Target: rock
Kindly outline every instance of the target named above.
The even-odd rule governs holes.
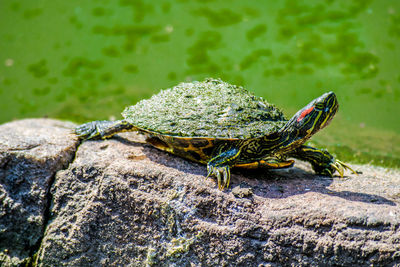
[[[6,266],[19,265],[27,262],[38,248],[43,235],[46,224],[46,210],[49,205],[49,188],[57,171],[66,167],[73,157],[78,143],[76,137],[70,133],[72,124],[48,119],[39,119],[35,120],[24,120],[7,123],[0,126],[0,266]]]
[[[53,202],[44,222],[48,224],[36,253],[34,265],[45,266],[207,266],[211,265],[228,266],[337,265],[341,266],[384,265],[400,264],[400,173],[382,168],[352,165],[358,170],[364,171],[359,175],[348,175],[345,179],[315,176],[307,163],[297,162],[295,168],[280,170],[233,170],[230,189],[222,192],[217,189],[215,179],[205,179],[206,168],[137,142],[137,134],[125,133],[108,140],[102,141],[85,141],[79,147],[72,162],[64,169],[65,164],[58,169],[48,197]],[[58,144],[61,140],[46,140],[40,142],[43,147]],[[76,142],[73,136],[64,136],[63,142]],[[61,152],[60,157],[67,157],[66,163],[72,159]],[[26,132],[33,127],[26,123]],[[39,153],[31,150],[34,158]],[[9,220],[18,220],[10,215]],[[0,134],[0,145],[4,137]],[[38,122],[34,125],[44,125]]]
[[[253,191],[252,187],[247,186],[245,183],[241,183],[233,188],[231,192],[235,197],[239,198],[243,198],[250,197],[253,195]]]
[[[135,143],[128,133],[105,141],[85,141],[80,145],[74,161],[69,168],[58,173],[52,189],[53,198],[52,217],[39,251],[38,264],[45,266],[63,265],[74,266],[90,265],[171,266],[246,266],[317,265],[382,265],[400,263],[400,234],[399,225],[400,219],[399,198],[392,196],[400,194],[400,173],[388,173],[383,168],[374,168],[372,172],[361,166],[355,167],[364,171],[363,175],[351,175],[344,179],[315,176],[307,164],[299,163],[298,168],[270,171],[233,171],[231,189],[244,183],[254,191],[250,198],[237,198],[230,189],[222,192],[218,190],[214,179],[205,179],[206,168],[142,144]]]

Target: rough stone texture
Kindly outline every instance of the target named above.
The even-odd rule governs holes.
[[[44,119],[18,121],[0,125],[0,266],[14,266],[26,263],[42,266],[278,266],[286,265],[400,266],[400,172],[369,166],[353,166],[364,174],[350,175],[346,179],[321,177],[313,174],[308,164],[297,162],[297,167],[286,170],[260,170],[254,171],[234,170],[230,189],[223,192],[217,190],[214,178],[205,180],[206,168],[157,150],[145,144],[137,143],[138,136],[127,133],[106,141],[85,141],[74,154],[79,141],[70,131],[74,124]]]
[[[49,203],[49,188],[57,171],[67,166],[74,156],[78,142],[76,137],[70,133],[72,124],[48,119],[38,119],[34,120],[22,120],[0,125],[0,266],[7,266],[17,265],[28,262],[30,257],[39,247],[43,234],[46,221],[46,209]]]
[[[400,173],[380,168],[364,166],[354,166],[365,173],[358,175],[349,175],[345,179],[320,177],[313,174],[307,163],[297,163],[295,168],[284,170],[233,171],[230,189],[222,192],[218,190],[214,179],[205,179],[206,168],[157,150],[149,146],[130,141],[138,137],[126,133],[106,141],[86,141],[80,145],[73,163],[66,169],[58,172],[51,190],[52,198],[51,217],[39,250],[36,264],[40,266],[184,266],[252,266],[313,265],[366,266],[400,265]]]

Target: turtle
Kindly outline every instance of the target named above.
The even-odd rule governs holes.
[[[233,85],[218,79],[208,78],[203,81],[184,82],[174,87],[163,90],[148,99],[142,100],[135,105],[127,107],[122,113],[123,119],[115,121],[102,120],[85,123],[75,128],[75,133],[82,139],[103,139],[110,138],[115,134],[127,131],[136,131],[144,135],[147,143],[159,149],[198,163],[207,165],[207,177],[213,176],[217,178],[218,188],[222,190],[229,187],[231,167],[250,169],[260,168],[275,169],[293,167],[295,158],[309,162],[316,173],[320,175],[332,177],[337,170],[341,178],[346,169],[356,173],[349,165],[337,159],[325,150],[312,147],[304,144],[308,139],[331,122],[339,107],[337,98],[334,92],[327,92],[313,100],[289,119],[286,119],[282,111],[274,105],[248,91],[241,86]]]

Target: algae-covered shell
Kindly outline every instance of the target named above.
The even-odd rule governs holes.
[[[209,78],[202,82],[196,82],[182,83],[172,88],[163,90],[149,99],[140,101],[136,105],[127,107],[122,114],[127,121],[140,128],[168,135],[177,136],[223,138],[239,138],[244,139],[258,137],[269,134],[278,130],[286,123],[286,119],[280,110],[262,98],[255,96],[240,86],[232,85],[217,79]]]

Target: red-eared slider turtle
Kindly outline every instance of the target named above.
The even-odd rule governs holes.
[[[108,138],[117,133],[128,131],[137,131],[145,135],[147,142],[157,148],[196,162],[207,164],[208,176],[217,176],[219,190],[229,186],[230,176],[230,168],[234,167],[245,168],[284,168],[292,166],[294,161],[287,158],[296,158],[310,162],[315,172],[322,175],[332,176],[337,170],[342,178],[344,169],[348,169],[354,172],[348,165],[336,159],[326,151],[303,145],[310,137],[328,124],[334,116],[338,108],[338,100],[333,92],[326,93],[312,101],[306,106],[297,112],[290,120],[286,120],[281,111],[260,97],[255,96],[240,86],[231,85],[218,79],[207,79],[201,82],[182,83],[170,89],[163,90],[149,99],[140,101],[136,105],[127,107],[122,114],[125,119],[117,121],[94,121],[78,126],[75,131],[78,136],[83,139]]]

